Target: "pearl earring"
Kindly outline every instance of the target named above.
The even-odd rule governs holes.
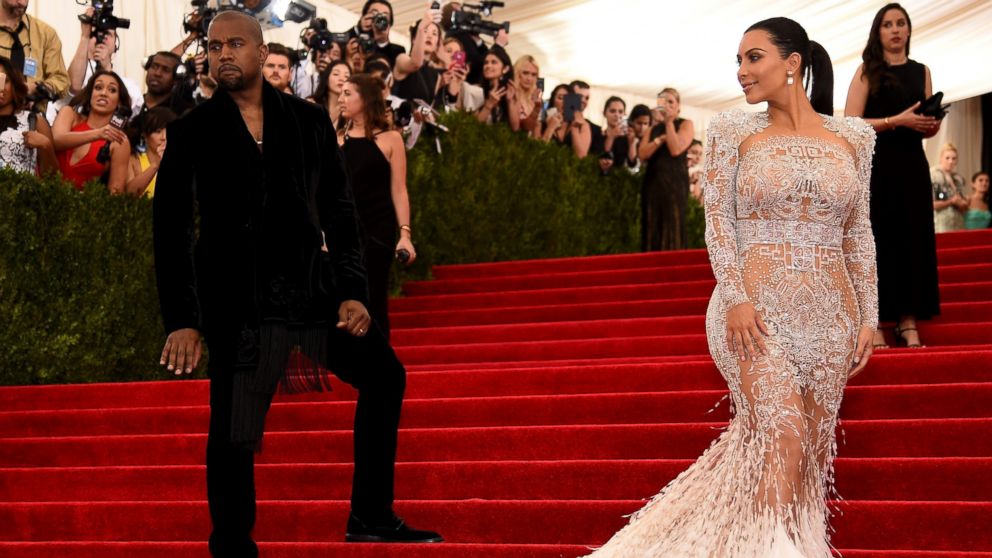
[[[787,71],[787,85],[793,85],[794,83],[793,72],[791,71]]]

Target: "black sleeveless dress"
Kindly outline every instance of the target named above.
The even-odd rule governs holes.
[[[390,271],[395,255],[395,249],[398,227],[391,191],[391,166],[374,140],[347,136],[342,149],[355,198],[356,206],[361,225],[370,295],[369,312],[388,340],[389,335],[388,300]]]
[[[898,321],[902,316],[913,316],[919,319],[926,319],[939,314],[939,298],[935,233],[934,228],[931,184],[928,164],[922,144],[923,134],[905,127],[878,132],[871,178],[870,218],[877,248],[879,308],[879,319],[884,322]],[[923,64],[910,60],[904,64],[889,67],[877,94],[869,94],[864,113],[864,118],[886,118],[900,113],[918,101],[925,100],[926,69]]]
[[[687,162],[687,151],[676,157],[671,155],[667,145],[663,143],[646,163],[646,168],[643,180],[641,201],[642,209],[642,251],[675,250],[687,248],[687,238],[685,220],[688,202],[689,178]],[[661,123],[652,129],[649,139],[653,140],[664,134],[665,126]],[[675,119],[674,126],[677,132],[685,119]]]

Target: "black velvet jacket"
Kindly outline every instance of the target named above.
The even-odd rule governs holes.
[[[260,152],[231,96],[222,91],[168,127],[168,146],[158,174],[154,204],[154,240],[158,288],[166,333],[190,327],[203,332],[210,350],[211,368],[256,363],[260,323],[275,318],[285,324],[307,327],[337,322],[337,306],[344,300],[368,301],[368,290],[353,196],[333,129],[324,109],[280,92],[263,83],[264,152]],[[330,253],[321,253],[322,234]]]

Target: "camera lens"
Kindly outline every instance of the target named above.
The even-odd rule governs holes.
[[[389,17],[385,14],[379,13],[374,16],[373,21],[373,25],[377,30],[381,32],[387,30],[390,26]]]

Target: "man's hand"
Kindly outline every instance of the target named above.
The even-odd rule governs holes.
[[[495,44],[499,45],[504,48],[508,45],[509,41],[509,36],[508,32],[504,29],[500,29],[497,33],[494,39]]]
[[[189,375],[198,365],[202,354],[199,332],[195,329],[185,328],[172,332],[167,338],[159,364],[166,366],[168,370],[175,371],[175,375],[180,375],[184,372]]]
[[[337,328],[347,331],[350,334],[357,337],[364,337],[368,332],[371,322],[371,318],[366,308],[361,302],[354,300],[346,300],[339,306],[339,321],[336,325]]]
[[[84,40],[90,36],[91,30],[91,24],[86,22],[80,21],[81,25],[81,37]],[[94,7],[88,7],[84,13],[87,18],[91,18],[95,12]]]
[[[92,57],[99,67],[108,70],[112,70],[112,64],[111,60],[113,53],[113,47],[109,46],[105,43],[99,43],[93,49],[93,53]]]

